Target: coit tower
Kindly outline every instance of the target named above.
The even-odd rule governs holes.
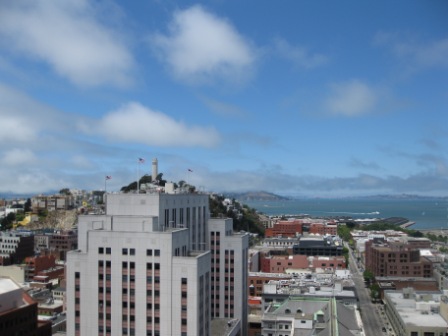
[[[155,181],[157,179],[158,171],[158,162],[157,158],[154,158],[152,161],[152,181]]]

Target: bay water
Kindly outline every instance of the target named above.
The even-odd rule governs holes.
[[[287,215],[308,215],[311,217],[349,217],[355,219],[363,219],[401,217],[407,218],[410,221],[416,223],[408,228],[415,229],[448,229],[448,199],[444,198],[438,199],[386,199],[364,198],[359,199],[349,198],[334,199],[314,198],[308,199],[298,199],[267,201],[247,201],[241,202],[262,213],[270,216]]]

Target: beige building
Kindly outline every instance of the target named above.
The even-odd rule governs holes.
[[[205,231],[208,211],[208,196],[196,194],[173,195],[167,194],[118,194],[107,196],[107,215],[88,215],[79,217],[78,228],[78,250],[67,254],[67,335],[75,335],[210,335],[210,253],[206,248]]]
[[[391,323],[396,335],[407,336],[443,336],[448,334],[448,306],[447,293],[437,292],[419,292],[415,291],[411,288],[407,288],[400,291],[385,291],[384,300],[386,313]]]

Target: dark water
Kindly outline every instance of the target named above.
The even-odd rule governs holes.
[[[286,215],[307,214],[312,217],[345,216],[355,219],[372,218],[403,217],[415,223],[411,228],[418,229],[448,229],[448,200],[444,199],[395,199],[391,200],[379,199],[369,199],[306,199],[274,201],[244,201],[243,203],[267,215]]]

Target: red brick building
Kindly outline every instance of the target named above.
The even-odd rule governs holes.
[[[38,304],[17,284],[9,278],[0,278],[0,302],[2,303],[0,306],[0,335],[44,336],[52,336],[52,326],[51,322],[42,322],[38,321]]]
[[[427,244],[424,240],[420,240],[416,243],[411,241],[411,243],[399,242],[394,242],[376,243],[373,241],[367,241],[365,254],[366,262],[366,269],[372,272],[375,276],[386,277],[420,277],[429,278],[433,276],[433,267],[432,263],[428,258],[421,256],[419,249]]]
[[[263,292],[263,284],[267,283],[272,280],[287,280],[292,279],[292,275],[284,273],[285,274],[265,273],[260,273],[249,273],[248,279],[249,295],[252,296],[262,296]]]
[[[328,257],[318,256],[320,257],[315,257],[311,259],[311,264],[313,269],[315,269],[320,268],[329,270],[329,269],[333,270],[340,269],[346,269],[346,262],[345,257],[341,256],[332,256]]]
[[[274,255],[276,256],[261,256],[261,272],[270,273],[284,273],[288,269],[300,269],[309,268],[309,263],[307,255],[296,255],[280,256]]]
[[[298,220],[295,220],[291,221],[280,221],[275,224],[272,228],[267,228],[265,231],[265,236],[266,238],[273,237],[292,237],[290,238],[296,237],[301,234],[302,234],[302,228],[303,224],[302,221]]]
[[[39,274],[39,272],[52,268],[56,266],[56,258],[52,255],[42,255],[44,256],[27,257],[25,260],[26,267],[25,268],[25,281],[32,281],[33,277]]]
[[[77,249],[77,235],[74,231],[68,230],[70,231],[61,231],[54,234],[49,238],[49,247],[51,251],[56,251],[58,254],[58,259],[66,261],[66,252]]]
[[[309,232],[310,234],[314,234],[327,235],[325,234],[333,235],[337,235],[337,224],[335,223],[312,223],[310,224],[309,225]]]

